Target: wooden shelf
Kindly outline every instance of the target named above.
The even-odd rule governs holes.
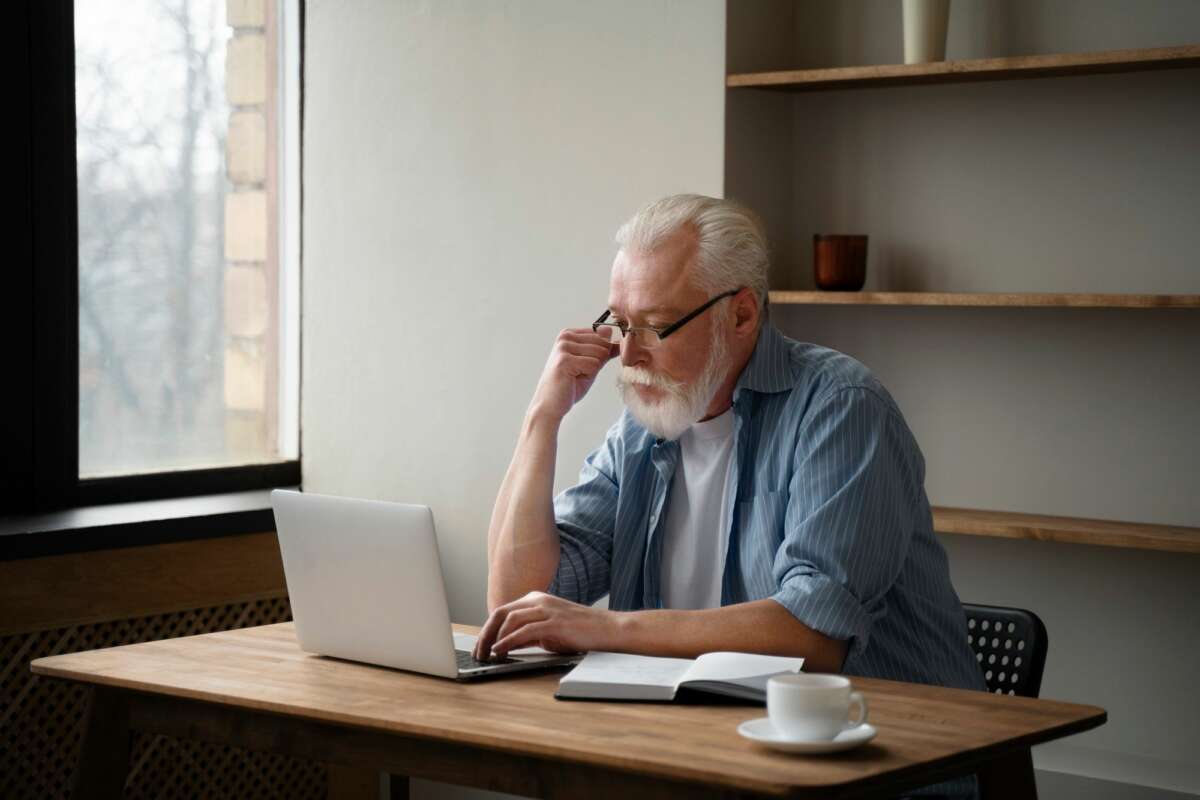
[[[988,306],[1033,307],[1118,308],[1200,308],[1200,295],[1182,294],[1152,295],[1118,294],[1005,293],[866,292],[822,291],[770,291],[770,303],[780,305],[875,305],[973,307]]]
[[[906,64],[880,65],[735,74],[727,75],[727,87],[803,91],[1000,80],[1141,71],[1172,68],[1200,67],[1200,45],[1190,44],[1172,47],[1118,50],[1088,53],[1043,55]]]
[[[1200,527],[1174,526],[957,508],[947,507],[933,507],[934,531],[945,533],[1023,539],[1196,554],[1200,553]]]

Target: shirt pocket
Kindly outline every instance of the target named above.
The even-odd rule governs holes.
[[[779,589],[773,573],[773,566],[777,552],[784,539],[784,527],[788,498],[788,493],[784,491],[773,491],[752,496],[738,503],[735,524],[735,537],[739,569],[747,600],[767,598]]]

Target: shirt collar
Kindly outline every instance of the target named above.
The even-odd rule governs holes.
[[[781,333],[771,325],[769,321],[765,321],[760,329],[755,347],[750,359],[740,375],[735,387],[735,395],[743,388],[762,393],[775,393],[790,389],[794,386],[790,349],[787,341]]]

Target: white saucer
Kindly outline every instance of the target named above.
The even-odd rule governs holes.
[[[783,752],[815,754],[837,752],[853,748],[866,743],[876,736],[877,730],[868,723],[843,731],[831,740],[799,740],[786,737],[775,728],[768,717],[761,717],[741,723],[737,729],[739,734],[746,738]]]

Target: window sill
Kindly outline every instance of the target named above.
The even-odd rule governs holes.
[[[161,500],[93,506],[43,514],[5,517],[0,517],[0,561],[13,560],[228,536],[274,530],[275,526],[269,490],[250,491]]]

